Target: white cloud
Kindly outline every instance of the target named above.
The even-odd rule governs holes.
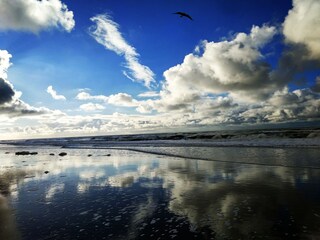
[[[153,110],[160,112],[170,112],[174,111],[183,112],[193,112],[202,111],[211,107],[213,109],[231,107],[235,107],[238,102],[252,102],[265,100],[275,91],[283,87],[283,82],[278,82],[271,75],[272,70],[270,65],[264,61],[264,57],[260,50],[270,41],[277,32],[275,27],[265,25],[261,27],[253,26],[250,33],[251,34],[239,33],[232,39],[228,41],[214,42],[203,41],[200,46],[203,50],[203,54],[192,53],[187,55],[182,63],[171,68],[164,72],[165,79],[159,95],[153,91],[141,96],[159,96],[159,99],[143,101],[140,101],[137,110],[142,113],[150,112]],[[227,98],[218,97],[225,94]]]
[[[80,92],[76,97],[76,99],[81,100],[94,100],[103,101],[107,102],[108,101],[108,97],[103,95],[99,95],[93,96],[86,92]]]
[[[132,98],[132,96],[126,93],[119,93],[108,96],[100,95],[95,95],[93,96],[86,92],[80,92],[76,97],[76,99],[81,100],[89,100],[102,101],[107,104],[111,104],[116,106],[129,107],[134,107],[138,106],[138,101]]]
[[[106,108],[102,105],[93,103],[86,103],[88,104],[84,104],[80,105],[80,109],[84,110],[85,111],[98,111],[103,110]]]
[[[0,30],[10,30],[25,31],[38,32],[45,29],[61,27],[62,28],[69,32],[74,28],[75,22],[73,18],[73,12],[68,10],[67,6],[59,0],[47,0],[43,1],[33,0],[0,0]]]
[[[146,87],[150,88],[153,83],[155,82],[154,78],[154,74],[150,68],[146,66],[139,63],[139,54],[137,53],[135,48],[128,44],[124,38],[119,30],[119,25],[115,22],[107,15],[98,15],[90,19],[97,25],[90,27],[90,33],[93,38],[107,49],[113,51],[119,55],[123,55],[126,61],[126,66],[130,71],[124,73],[127,77],[134,81],[143,82]]]
[[[151,113],[154,109],[153,105],[154,105],[152,100],[147,100],[149,101],[141,102],[140,101],[138,108],[137,106],[136,111],[143,114],[147,113]]]
[[[262,27],[253,26],[250,34],[240,33],[236,35],[234,39],[230,41],[214,42],[202,42],[204,52],[201,56],[190,54],[186,56],[182,64],[175,66],[164,72],[165,81],[163,91],[161,92],[162,98],[174,102],[185,103],[186,101],[192,101],[205,93],[219,94],[226,93],[230,93],[236,98],[242,99],[245,97],[249,100],[265,99],[273,91],[275,83],[270,78],[271,67],[265,62],[263,62],[263,57],[259,49],[269,42],[276,33],[275,27],[264,26]]]
[[[284,90],[275,92],[269,100],[258,104],[237,104],[233,99],[228,96],[222,96],[214,98],[204,98],[194,104],[194,108],[189,111],[180,111],[167,109],[166,113],[159,113],[148,115],[115,113],[111,115],[99,114],[94,114],[70,116],[57,113],[52,116],[50,115],[35,116],[33,125],[23,126],[17,128],[16,121],[12,120],[4,126],[0,127],[0,131],[8,135],[1,134],[2,137],[29,137],[33,134],[40,136],[59,135],[61,136],[106,133],[120,134],[124,132],[131,133],[144,132],[148,131],[177,130],[193,129],[198,130],[202,127],[213,126],[225,126],[237,124],[251,124],[285,122],[304,120],[306,121],[320,119],[320,96],[307,89],[302,90],[298,90],[291,92],[286,89]],[[148,113],[157,108],[153,104],[159,104],[151,99],[138,103],[137,111],[141,113]],[[96,111],[103,110],[104,106],[96,103],[84,104],[81,108],[88,111]],[[130,103],[130,96],[126,101]]]
[[[130,107],[134,107],[138,105],[138,101],[132,98],[132,96],[128,94],[124,93],[117,93],[119,94],[111,95],[109,96],[108,103],[111,104],[118,106]]]
[[[283,32],[288,42],[299,44],[303,44],[307,46],[311,58],[318,59],[320,58],[320,40],[319,42],[320,34],[320,0],[293,0],[293,9],[291,9],[283,24]]]
[[[9,138],[18,137],[29,137],[35,134],[43,136],[58,135],[63,136],[72,134],[73,135],[82,135],[85,133],[91,133],[95,134],[99,133],[123,133],[123,131],[131,132],[132,133],[143,129],[148,130],[156,129],[160,121],[164,121],[151,116],[147,118],[143,116],[114,113],[113,115],[98,114],[78,115],[74,116],[62,115],[52,117],[50,116],[39,118],[41,117],[34,118],[33,124],[24,125],[20,127],[17,127],[17,121],[10,122],[9,126],[0,126],[0,133],[6,133],[1,135],[2,138],[9,137]]]
[[[142,93],[138,95],[138,97],[145,98],[155,97],[159,97],[161,95],[157,92],[153,91],[149,91]]]
[[[289,92],[287,88],[282,91],[275,92],[275,94],[266,102],[264,107],[261,112],[265,109],[269,107],[269,111],[270,109],[269,103],[272,107],[270,113],[266,117],[270,122],[279,121],[283,121],[300,119],[304,120],[309,119],[315,119],[320,118],[320,94],[315,93],[308,89],[302,89],[296,90]]]
[[[47,90],[47,94],[48,92],[52,97],[53,99],[58,100],[66,100],[65,96],[61,95],[58,95],[56,91],[54,90],[52,86],[48,86]]]
[[[80,88],[76,90],[79,92],[91,91],[91,89],[89,88]]]

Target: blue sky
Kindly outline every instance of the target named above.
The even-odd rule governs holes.
[[[0,131],[3,138],[89,135],[100,134],[216,129],[224,129],[233,126],[254,128],[264,124],[290,124],[298,122],[317,123],[319,119],[320,63],[319,27],[320,21],[320,3],[316,0],[291,0],[233,1],[229,0],[187,1],[170,0],[160,1],[128,1],[99,0],[89,1],[53,0],[42,1],[30,0],[1,0],[0,5],[0,78],[0,120],[3,124]],[[173,13],[178,11],[187,12],[194,20],[180,17]]]

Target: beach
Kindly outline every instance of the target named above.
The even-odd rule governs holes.
[[[0,150],[1,161],[0,176],[0,239],[147,239],[318,239],[320,235],[320,165],[318,158],[320,151],[316,145],[320,140],[313,139],[313,145],[296,144],[305,140],[294,140],[295,147],[291,146],[271,147],[267,140],[262,146],[248,146],[250,142],[242,141],[246,146],[235,145],[226,147],[209,141],[171,141],[119,142],[93,144],[92,139],[69,139],[67,144],[58,143],[48,139],[44,145],[43,140],[17,141],[12,145],[2,144]],[[34,154],[15,155],[23,151]],[[281,140],[288,143],[291,139]],[[64,151],[64,156],[58,156]]]

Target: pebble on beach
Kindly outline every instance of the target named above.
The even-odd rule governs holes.
[[[60,155],[58,156],[64,156],[68,154],[64,152],[62,152],[58,154]]]

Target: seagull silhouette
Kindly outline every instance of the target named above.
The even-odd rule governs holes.
[[[179,17],[186,17],[190,19],[191,20],[193,20],[191,16],[189,14],[182,12],[176,12],[172,14],[177,14],[181,16]]]

